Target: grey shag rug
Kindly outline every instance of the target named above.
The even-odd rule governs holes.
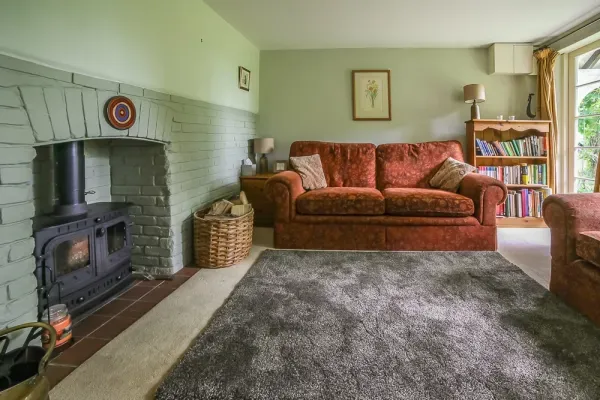
[[[600,329],[571,309],[496,252],[327,252],[265,251],[158,389],[156,399],[558,399],[600,399]]]

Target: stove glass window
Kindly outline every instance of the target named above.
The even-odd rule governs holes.
[[[54,261],[56,276],[65,275],[79,269],[87,267],[90,263],[90,245],[88,236],[86,236],[62,242],[58,244],[54,252]]]
[[[108,250],[109,254],[114,253],[124,248],[126,244],[126,229],[125,222],[121,222],[107,228],[107,236]]]

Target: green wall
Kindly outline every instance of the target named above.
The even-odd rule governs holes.
[[[487,74],[487,49],[340,49],[336,50],[281,51],[261,51],[261,77],[259,135],[276,138],[276,150],[271,159],[287,159],[290,144],[297,140],[311,140],[383,143],[458,139],[464,142],[465,131],[464,122],[470,118],[470,106],[462,101],[462,86],[472,83],[485,84],[487,101],[480,105],[482,118],[494,118],[500,114],[525,118],[526,95],[535,88],[535,76],[493,76]],[[391,69],[392,121],[365,122],[352,120],[351,95],[351,73],[352,69]]]
[[[0,5],[0,52],[30,61],[65,70],[130,84],[195,99],[254,112],[258,112],[259,62],[259,50],[201,0],[3,0]],[[237,72],[240,65],[252,71],[250,93],[237,88]]]

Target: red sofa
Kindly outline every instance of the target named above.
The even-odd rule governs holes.
[[[457,194],[430,188],[429,181],[448,157],[463,160],[462,146],[458,141],[431,142],[412,144],[388,144],[377,146],[370,144],[349,144],[308,141],[302,141],[291,144],[290,157],[320,154],[328,188],[307,191],[303,188],[301,178],[296,172],[286,171],[271,177],[266,184],[266,194],[275,204],[274,242],[276,248],[346,250],[491,250],[497,249],[495,206],[504,201],[507,191],[506,186],[498,180],[478,174],[469,174],[463,180]]]

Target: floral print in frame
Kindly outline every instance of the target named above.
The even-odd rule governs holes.
[[[352,70],[352,77],[353,107],[353,120],[378,120],[387,121],[391,120],[391,98],[390,75],[390,70]]]

